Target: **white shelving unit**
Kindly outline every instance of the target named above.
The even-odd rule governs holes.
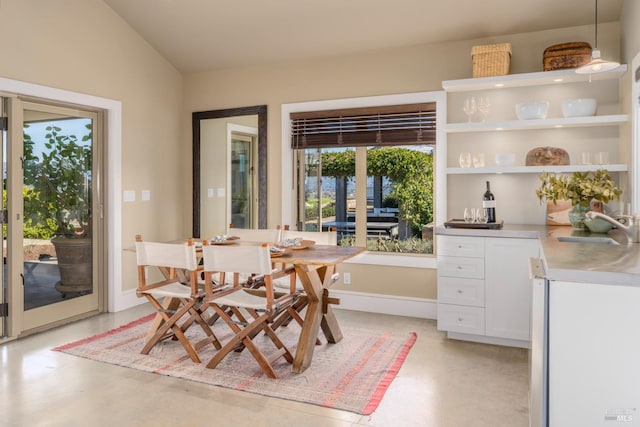
[[[442,86],[446,92],[462,92],[475,91],[487,89],[495,89],[537,86],[561,83],[588,82],[601,80],[618,79],[627,71],[627,64],[622,64],[617,68],[607,73],[593,74],[578,74],[572,69],[517,74],[491,77],[477,78],[443,81]]]
[[[608,164],[604,165],[573,165],[551,166],[502,166],[475,168],[447,168],[445,173],[450,174],[513,174],[517,173],[528,174],[539,174],[544,172],[555,173],[562,173],[585,172],[597,169],[605,169],[611,172],[626,172],[629,167],[625,164]]]
[[[437,202],[446,204],[447,217],[459,216],[465,207],[480,204],[484,181],[492,181],[492,188],[498,200],[498,217],[513,223],[540,223],[544,221],[544,209],[535,196],[535,189],[538,184],[537,176],[543,172],[560,173],[583,172],[604,169],[616,174],[625,173],[629,170],[627,145],[620,138],[620,126],[630,121],[628,114],[621,114],[619,102],[619,80],[628,71],[625,64],[610,72],[590,75],[577,74],[574,70],[560,70],[491,77],[444,81],[442,85],[447,97],[447,117],[445,127],[447,164],[441,177],[447,181],[447,191]],[[525,166],[525,157],[532,148],[548,146],[566,149],[571,159],[571,164],[560,166]],[[598,102],[597,116],[563,118],[560,107],[564,99],[596,98]],[[515,116],[515,103],[545,100],[551,102],[547,119],[531,120],[517,120]],[[470,96],[491,98],[491,110],[484,122],[476,114],[471,122],[463,112],[464,99]],[[459,152],[484,153],[486,167],[460,168],[458,162]],[[583,152],[598,153],[609,152],[610,164],[577,164]],[[515,153],[516,160],[512,166],[495,166],[494,153]],[[513,203],[506,204],[507,199],[514,199]]]
[[[561,118],[555,118],[540,120],[514,120],[495,122],[461,123],[450,123],[446,125],[446,133],[471,133],[482,132],[505,131],[513,131],[539,129],[605,126],[616,126],[629,120],[629,116],[625,114],[585,117]]]

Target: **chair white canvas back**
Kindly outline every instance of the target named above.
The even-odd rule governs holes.
[[[313,240],[316,244],[325,245],[337,245],[337,231],[325,231],[327,232],[320,231],[302,231],[288,230],[286,229],[282,231],[282,240],[292,239],[300,237],[306,240]]]
[[[206,245],[202,247],[203,253],[203,266],[205,271],[219,271],[263,275],[272,274],[272,265],[268,246],[232,246]]]
[[[141,241],[143,242],[136,242],[137,265],[169,267],[190,270],[197,270],[197,265],[196,250],[195,246],[191,246],[183,244],[179,244],[152,242]]]
[[[277,229],[246,229],[230,227],[227,230],[227,236],[235,236],[239,237],[243,241],[249,242],[268,243],[275,243],[280,241],[281,230]]]

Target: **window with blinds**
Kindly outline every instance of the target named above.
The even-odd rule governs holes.
[[[423,103],[400,105],[304,112],[291,113],[292,129],[292,136],[291,145],[293,149],[340,147],[428,144],[435,144],[436,118],[435,103]]]

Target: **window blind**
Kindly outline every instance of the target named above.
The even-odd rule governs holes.
[[[435,144],[436,118],[435,103],[423,103],[387,106],[291,113],[290,117],[292,122],[292,136],[291,145],[293,149],[364,146],[406,145],[419,144]]]

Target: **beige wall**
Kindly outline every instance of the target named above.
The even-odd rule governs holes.
[[[13,79],[121,101],[122,105],[122,142],[121,177],[123,189],[137,191],[137,202],[122,204],[122,240],[124,246],[131,246],[136,232],[148,238],[171,239],[184,235],[182,193],[190,191],[190,168],[181,171],[182,147],[180,143],[179,122],[182,100],[182,76],[108,7],[100,0],[2,0],[0,11],[0,38],[3,42],[0,64],[0,76]],[[124,289],[134,288],[136,281],[133,253],[129,252],[122,255],[124,266],[123,277],[115,280]],[[151,190],[151,201],[139,202],[142,189]]]
[[[624,0],[620,20],[621,29],[622,33],[621,38],[621,57],[623,62],[629,64],[640,51],[640,2],[637,0]]]
[[[413,268],[407,267],[399,269],[398,267],[358,264],[342,264],[339,268],[339,272],[349,272],[351,276],[351,284],[347,285],[343,284],[342,277],[332,288],[339,290],[377,294],[383,294],[413,298],[436,299],[436,269]]]

